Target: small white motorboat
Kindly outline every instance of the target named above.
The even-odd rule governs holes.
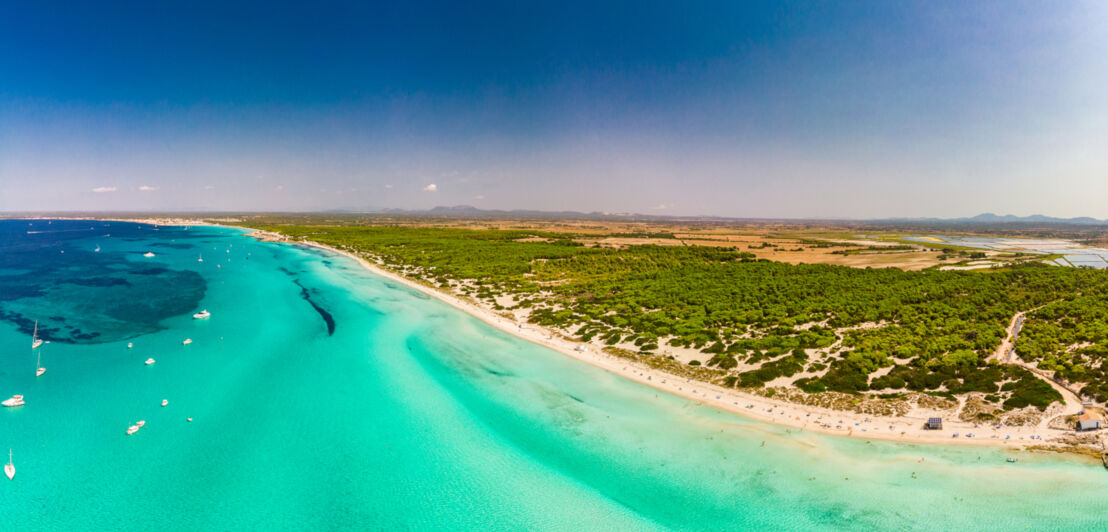
[[[145,362],[146,365],[152,365],[155,363],[155,359],[151,358],[148,358]]]
[[[194,314],[193,317],[195,319],[205,319],[210,317],[210,312],[205,309],[199,312]]]
[[[192,340],[190,339],[186,339],[181,343],[184,345],[188,345],[192,343]]]
[[[187,420],[187,422],[191,422],[193,419],[192,417],[188,417]]]
[[[162,403],[161,401],[161,406],[164,407],[168,405],[168,401],[167,399],[163,399]]]
[[[132,425],[127,428],[126,430],[126,434],[128,435],[132,435],[137,432],[138,432],[141,427],[136,424],[137,425]]]
[[[19,395],[17,394],[8,399],[3,401],[1,404],[6,407],[15,407],[22,406],[25,404],[23,395]]]
[[[14,465],[12,461],[12,452],[9,448],[9,462],[4,466],[4,470],[5,474],[9,479],[13,481],[15,473],[15,469]]]
[[[141,420],[137,422],[136,421],[136,426],[140,427],[140,428],[144,426],[145,424],[145,420]]]
[[[144,257],[151,258],[155,256],[156,255],[152,252],[147,252],[143,254]]]
[[[128,342],[130,343],[127,344],[127,348],[133,348],[133,343]]]

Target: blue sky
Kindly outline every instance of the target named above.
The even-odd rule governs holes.
[[[302,210],[471,204],[479,207],[771,217],[963,216],[986,211],[1108,218],[1108,4],[1102,2],[1036,3],[1010,2],[653,2],[355,3],[136,3],[93,6],[23,2],[0,6],[0,210],[143,209],[172,210]]]

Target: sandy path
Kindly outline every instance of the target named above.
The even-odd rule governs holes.
[[[1075,391],[1053,380],[1047,372],[1021,359],[1015,352],[1015,345],[1027,315],[1045,306],[1044,304],[1029,310],[1016,313],[1013,317],[1007,330],[1007,336],[994,353],[993,358],[1002,364],[1009,364],[1016,365],[1025,369],[1048,384],[1062,395],[1065,408],[1062,415],[1075,415],[1084,410],[1082,400]],[[1039,424],[1040,429],[1045,430],[1051,419],[1045,417]]]

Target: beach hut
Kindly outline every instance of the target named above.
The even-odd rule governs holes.
[[[928,419],[924,429],[931,430],[942,430],[942,421],[940,417],[932,417]]]
[[[1080,432],[1086,431],[1097,430],[1101,428],[1101,421],[1092,415],[1087,413],[1080,416],[1076,425],[1076,430]]]

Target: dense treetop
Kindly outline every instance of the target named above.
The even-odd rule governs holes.
[[[463,292],[498,307],[496,296],[513,295],[516,307],[529,309],[530,321],[568,331],[585,340],[600,339],[610,345],[634,345],[643,356],[660,356],[667,346],[696,348],[704,352],[703,363],[726,370],[736,368],[725,382],[739,386],[759,386],[778,377],[809,373],[794,384],[813,392],[832,390],[847,392],[914,390],[948,395],[980,390],[992,401],[1014,407],[1030,404],[1042,407],[1059,398],[1057,392],[1019,367],[992,368],[985,360],[1001,344],[1014,313],[1034,309],[1018,351],[1065,378],[1087,384],[1089,392],[1101,397],[1106,374],[1098,369],[1108,348],[1108,272],[1027,264],[985,271],[908,271],[807,264],[795,265],[759,260],[737,248],[637,245],[614,249],[582,246],[566,234],[523,230],[476,230],[406,227],[261,226],[265,229],[366,253],[433,284],[460,286]]]

